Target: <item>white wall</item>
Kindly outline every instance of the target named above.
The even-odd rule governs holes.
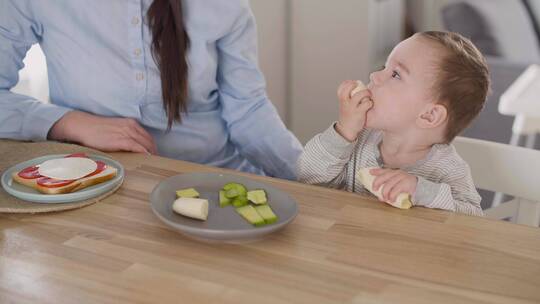
[[[332,2],[324,0],[293,0],[292,5],[292,65],[290,105],[290,125],[293,131],[298,137],[304,143],[316,134],[322,131],[337,119],[338,109],[336,94],[337,88],[341,81],[347,79],[359,79],[366,82],[370,68],[368,47],[369,41],[369,1],[343,0]]]
[[[33,97],[40,101],[45,102],[49,102],[49,94],[47,70],[45,57],[38,44],[31,46],[23,62],[26,67],[19,71],[19,81],[15,87],[10,91],[17,93]]]
[[[438,30],[442,29],[440,14],[440,9],[450,2],[455,0],[407,0],[406,7],[411,21],[414,27],[417,31]]]
[[[276,107],[282,119],[287,121],[287,98],[289,81],[288,74],[288,54],[289,50],[288,45],[288,11],[289,1],[285,0],[250,0],[251,6],[255,16],[258,28],[258,46],[260,67],[265,76],[267,84],[267,92],[270,99]]]
[[[370,72],[383,64],[389,52],[403,37],[404,7],[404,0],[370,0],[366,1],[350,0],[331,1],[323,0],[251,0],[251,4],[258,23],[259,35],[259,51],[261,67],[266,76],[269,96],[278,108],[286,123],[299,138],[304,143],[317,133],[322,131],[333,121],[337,119],[338,110],[336,96],[337,85],[344,79],[359,79],[366,82]]]

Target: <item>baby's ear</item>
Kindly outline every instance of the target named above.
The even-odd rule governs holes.
[[[446,122],[448,115],[447,109],[444,105],[435,103],[429,103],[424,109],[422,113],[418,116],[417,120],[417,124],[420,128],[424,129],[435,128],[440,126]]]

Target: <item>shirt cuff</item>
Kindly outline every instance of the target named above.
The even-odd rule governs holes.
[[[72,110],[72,109],[51,104],[43,104],[41,103],[32,108],[30,112],[25,115],[22,133],[24,139],[34,141],[42,141],[47,140],[47,136],[52,126],[68,112]]]
[[[357,140],[350,142],[341,136],[335,129],[335,122],[331,126],[320,135],[320,141],[325,150],[335,157],[339,159],[346,159],[350,158],[350,156],[356,144]]]
[[[433,203],[439,192],[440,192],[441,184],[430,181],[422,177],[417,177],[418,180],[416,190],[413,197],[413,204],[417,206],[424,206],[428,207],[432,203]]]

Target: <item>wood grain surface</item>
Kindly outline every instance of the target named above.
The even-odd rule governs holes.
[[[299,202],[299,215],[289,226],[261,241],[238,245],[200,243],[189,239],[169,228],[157,219],[151,211],[148,197],[154,186],[166,177],[188,172],[232,172],[225,170],[153,156],[127,153],[111,153],[112,157],[122,163],[126,169],[125,183],[117,193],[98,203],[78,210],[38,215],[0,215],[0,303],[319,303],[540,303],[540,230],[510,223],[422,208],[399,210],[365,197],[341,191],[270,178],[242,174],[270,184],[290,194]]]

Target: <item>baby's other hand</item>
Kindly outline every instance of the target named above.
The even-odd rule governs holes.
[[[407,193],[413,196],[416,190],[418,180],[416,176],[412,175],[401,170],[391,169],[373,169],[369,172],[376,176],[373,185],[373,190],[376,191],[382,186],[382,195],[384,200],[390,202],[394,202],[397,198],[400,193]]]
[[[357,93],[353,96],[351,96],[351,92],[356,88],[357,84],[356,80],[347,80],[340,85],[337,92],[339,100],[339,119],[335,130],[346,139],[351,142],[355,140],[364,127],[366,118],[366,113],[373,105],[371,98],[371,92],[368,90],[363,90]]]

